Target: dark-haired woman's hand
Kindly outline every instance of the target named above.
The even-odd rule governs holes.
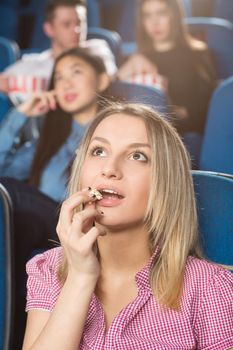
[[[96,217],[102,214],[96,209],[95,202],[95,198],[91,197],[88,189],[78,192],[63,202],[57,227],[57,232],[65,253],[68,264],[68,275],[77,276],[82,276],[85,278],[90,278],[96,282],[99,275],[100,269],[98,260],[94,251],[95,244],[98,237],[105,234],[102,230],[94,226],[93,223]],[[80,206],[84,209],[75,213],[75,209]]]
[[[182,106],[173,106],[173,111],[175,114],[175,118],[179,120],[184,120],[188,118],[188,111],[186,107]]]
[[[0,73],[0,92],[6,93],[6,95],[9,91],[9,85],[8,76],[6,74],[2,73],[1,75]]]
[[[39,116],[45,114],[50,110],[55,110],[57,105],[55,93],[54,89],[50,91],[48,91],[35,94],[28,100],[24,102],[17,107],[17,110],[28,117],[34,117]]]

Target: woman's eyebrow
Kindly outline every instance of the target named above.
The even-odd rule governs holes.
[[[109,144],[111,143],[106,139],[105,138],[96,136],[96,137],[93,138],[90,143],[92,143],[94,141],[98,141]]]
[[[80,62],[81,63],[78,62],[76,63],[75,63],[69,66],[71,67],[68,68],[72,69],[78,67],[82,67],[82,63]],[[59,73],[63,70],[55,70],[54,75],[59,74],[61,74]]]
[[[130,144],[126,147],[131,148],[144,147],[151,148],[151,147],[148,143],[144,143],[136,142],[131,144]],[[106,139],[105,138],[96,136],[97,137],[94,137],[91,141],[91,142],[95,141],[99,141],[107,144],[110,144],[110,142]]]
[[[142,143],[136,142],[138,143],[133,143],[128,146],[130,148],[144,147],[151,148],[151,146],[147,143]]]

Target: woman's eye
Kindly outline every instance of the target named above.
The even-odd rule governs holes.
[[[59,76],[54,78],[54,82],[55,84],[61,81],[62,81],[62,77]]]
[[[82,73],[81,70],[77,69],[75,71],[74,69],[74,74],[81,74]]]
[[[130,159],[141,161],[145,161],[144,162],[148,161],[148,157],[144,154],[140,152],[135,152],[131,155]]]
[[[97,148],[95,149],[90,153],[94,156],[105,156],[106,154],[106,152],[101,148]]]

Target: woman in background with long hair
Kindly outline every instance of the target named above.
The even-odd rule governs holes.
[[[123,80],[138,74],[148,73],[154,75],[158,74],[166,78],[167,84],[167,91],[172,110],[174,115],[173,120],[175,126],[181,134],[189,132],[203,133],[206,119],[209,102],[213,91],[216,86],[216,77],[215,70],[210,53],[205,43],[195,39],[189,34],[184,21],[183,9],[180,0],[139,0],[138,5],[137,28],[137,42],[138,52],[130,57],[121,67],[118,74],[119,78]]]

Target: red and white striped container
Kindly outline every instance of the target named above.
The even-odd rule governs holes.
[[[47,89],[48,80],[46,78],[42,77],[37,77],[22,75],[12,76],[14,75],[10,76],[8,81],[9,87],[9,96],[13,103],[16,105],[23,101],[24,101],[30,97],[33,93],[37,93],[43,91]]]
[[[166,93],[167,89],[167,79],[163,76],[158,74],[142,73],[141,74],[137,74],[127,79],[127,81],[132,83],[145,85],[149,86],[154,87]]]

